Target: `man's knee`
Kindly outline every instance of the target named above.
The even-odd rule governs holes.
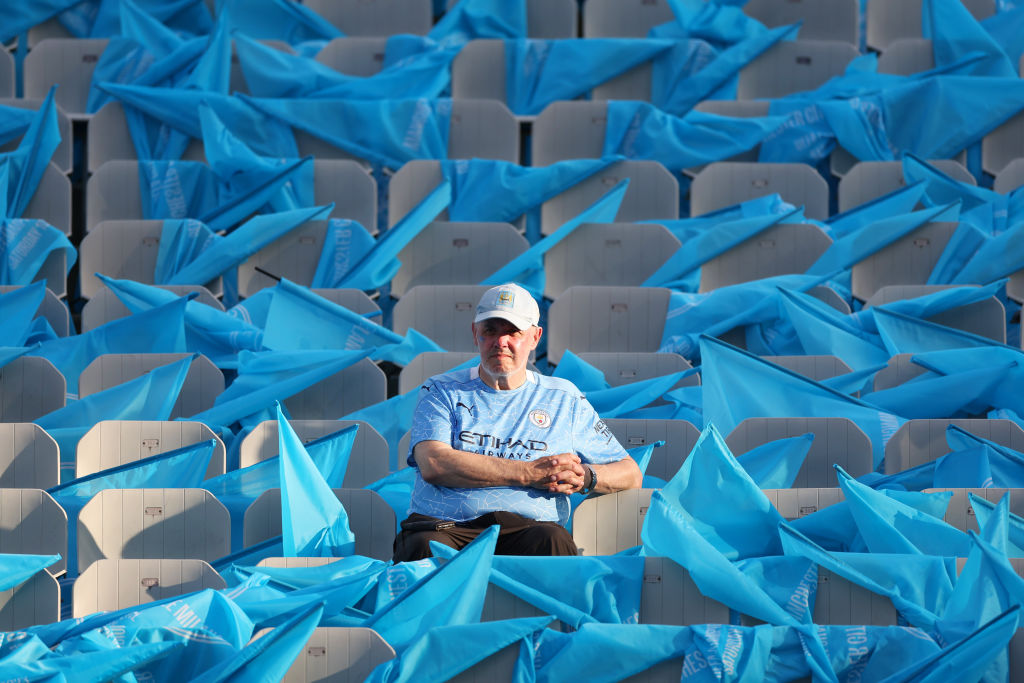
[[[459,548],[457,542],[448,535],[439,531],[402,531],[396,536],[393,547],[394,551],[393,562],[399,562],[414,561],[432,557],[430,546],[430,541],[435,541],[454,548]]]
[[[559,524],[547,522],[540,522],[520,530],[503,538],[499,538],[497,554],[516,555],[559,556],[573,556],[579,553],[570,533]]]

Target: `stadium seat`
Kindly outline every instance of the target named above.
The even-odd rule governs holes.
[[[588,286],[569,288],[550,305],[548,321],[548,361],[557,364],[566,348],[578,353],[593,351],[653,352],[659,350],[667,313],[670,290],[656,287],[623,287]]]
[[[882,73],[900,75],[910,75],[933,69],[935,66],[932,41],[930,39],[905,37],[894,40],[878,55],[877,72]]]
[[[559,161],[569,159],[600,158],[603,154],[607,116],[607,101],[556,101],[544,107],[531,126],[531,163],[535,166],[546,166]]]
[[[627,160],[614,163],[548,200],[541,205],[541,234],[550,234],[593,204],[624,179],[629,178],[630,182],[620,205],[616,218],[617,222],[634,222],[663,219],[677,219],[679,214],[679,195],[678,182],[664,166],[654,161],[631,161]]]
[[[997,174],[993,182],[993,190],[1001,194],[1007,194],[1015,190],[1024,185],[1024,158],[1019,158],[1011,161]]]
[[[1024,157],[1024,114],[1017,114],[987,134],[982,139],[982,170],[996,177],[1014,161]]]
[[[445,222],[437,221],[428,225],[401,250],[397,257],[401,266],[391,281],[390,295],[399,299],[409,288],[420,285],[476,285],[530,247],[527,241],[511,224],[492,222]]]
[[[527,25],[527,32],[526,37],[534,39],[551,39],[574,38],[578,37],[577,23],[578,19],[578,3],[574,0],[524,0],[525,4]],[[447,0],[447,8],[450,9],[455,6],[458,0]]]
[[[56,441],[42,428],[32,423],[0,423],[0,487],[7,488],[48,489],[59,484],[59,449]]]
[[[206,473],[205,479],[224,474],[226,451],[224,443],[216,433],[203,423],[183,420],[155,421],[101,420],[89,429],[77,444],[75,463],[75,478],[80,477],[141,460],[183,447],[213,439],[216,443]]]
[[[890,0],[886,2],[878,2],[865,11],[867,47],[879,51],[884,52],[892,42],[900,38],[917,38],[922,36],[922,0]],[[979,21],[994,14],[996,10],[995,0],[961,0],[968,10]]]
[[[716,162],[706,165],[694,179],[690,191],[690,201],[691,215],[697,216],[745,201],[772,194],[778,194],[785,201],[795,206],[804,206],[806,217],[825,221],[829,215],[828,205],[829,195],[827,183],[814,168],[805,164],[789,163]]]
[[[756,19],[769,28],[801,22],[799,33],[801,39],[836,41],[844,41],[855,46],[859,45],[860,4],[857,0],[749,0],[743,7],[744,13]]]
[[[413,160],[404,164],[392,177],[388,189],[388,223],[391,228],[445,179],[438,160]],[[441,213],[433,220],[438,221],[449,221],[447,209]]]
[[[369,359],[365,358],[330,376],[283,400],[284,408],[291,417],[298,420],[334,420],[339,419],[353,412],[386,400],[387,396],[387,379],[383,371]]]
[[[154,369],[188,357],[190,353],[130,353],[126,354],[103,354],[94,359],[81,373],[79,381],[79,396],[83,397],[105,390],[141,376]],[[225,381],[223,374],[207,357],[201,355],[192,361],[177,400],[168,419],[174,420],[195,415],[212,407],[217,396],[224,391]]]
[[[857,626],[861,625],[882,626],[897,626],[901,620],[898,612],[889,598],[873,592],[826,569],[818,566],[817,589],[812,620],[816,624],[841,625]]]
[[[90,119],[86,131],[86,170],[92,174],[104,163],[111,160],[130,160],[137,159],[137,152],[130,134],[123,106],[118,100],[105,103]],[[203,142],[193,138],[181,158],[188,161],[206,162]]]
[[[93,71],[108,43],[106,38],[47,38],[36,43],[24,59],[24,98],[43,99],[53,85],[59,84],[55,96],[56,103],[72,120],[88,118],[87,105]]]
[[[868,161],[856,163],[843,174],[838,186],[838,208],[840,212],[845,212],[905,186],[902,163],[898,161]],[[958,161],[951,159],[938,159],[927,162],[957,181],[976,185],[976,181],[966,168]]]
[[[923,491],[927,493],[952,492],[943,520],[948,524],[964,532],[971,531],[979,534],[980,530],[976,515],[970,500],[970,494],[979,497],[994,505],[1000,502],[1004,495],[1009,494],[1009,510],[1011,514],[1024,517],[1024,489],[1013,488],[930,488]]]
[[[859,55],[857,47],[846,41],[814,40],[799,39],[791,41],[780,41],[742,68],[739,73],[736,98],[740,100],[783,97],[794,93],[814,90],[833,77],[844,73],[848,64]]]
[[[57,106],[57,113],[58,129],[60,136],[60,142],[58,146],[50,160],[66,175],[72,173],[73,155],[72,128],[70,118]],[[16,107],[38,111],[43,102],[43,99],[34,99],[16,98],[12,96],[6,98],[0,97],[0,106]],[[22,138],[16,138],[0,147],[0,153],[7,153],[15,150]],[[0,73],[5,68],[0,64]],[[0,91],[4,88],[0,82]],[[0,74],[0,81],[4,80]]]
[[[641,624],[687,625],[717,623],[729,623],[729,608],[723,604],[704,596],[697,587],[687,570],[668,558],[658,557],[646,557],[639,620]]]
[[[885,446],[885,464],[884,471],[889,474],[903,471],[934,460],[950,452],[946,437],[946,427],[952,424],[980,437],[987,439],[1017,451],[1024,451],[1024,430],[1011,420],[978,418],[960,419],[937,418],[935,419],[912,419],[902,424]]]
[[[66,303],[59,298],[54,291],[47,287],[42,301],[36,313],[36,318],[43,317],[59,337],[67,337],[71,331],[70,312]],[[20,287],[16,285],[0,286],[0,295],[8,293]]]
[[[477,351],[471,330],[477,303],[481,296],[489,287],[485,285],[419,285],[406,291],[393,308],[393,331],[404,336],[410,327],[427,336],[448,351]]]
[[[929,277],[958,224],[954,222],[929,222],[887,245],[854,265],[851,270],[851,291],[855,298],[866,301],[882,288],[891,285],[922,285],[928,282]]]
[[[718,288],[786,274],[801,274],[806,272],[832,244],[832,239],[818,226],[808,223],[783,223],[770,227],[704,263],[700,267],[700,292],[707,292]]]
[[[817,488],[762,489],[762,492],[769,500],[782,517],[788,521],[803,517],[829,506],[844,500],[844,496],[841,488]]]
[[[132,313],[113,291],[104,285],[96,278],[89,278],[99,287],[91,292],[92,295],[82,308],[80,322],[83,333],[94,329],[110,322],[130,316]],[[225,311],[223,305],[207,288],[200,285],[155,285],[160,288],[170,292],[178,297],[193,293],[197,294],[195,301],[221,311]],[[212,283],[218,286],[219,280]]]
[[[659,441],[664,441],[665,445],[654,450],[645,474],[668,481],[676,474],[688,456],[700,435],[700,430],[688,421],[677,419],[644,419],[610,418],[605,420],[605,424],[624,448],[631,449],[647,445]]]
[[[30,578],[11,589],[0,591],[0,628],[5,632],[17,632],[32,626],[48,624],[59,620],[61,609],[60,587],[58,581],[48,571],[39,571]]]
[[[544,297],[554,300],[570,287],[593,285],[620,286],[640,286],[664,264],[682,246],[679,240],[663,226],[653,223],[586,223],[579,226],[544,255],[545,282]]]
[[[312,283],[326,241],[328,221],[322,220],[315,220],[306,222],[250,256],[238,266],[238,285],[240,294],[244,297],[250,297],[263,288],[276,286],[279,280],[257,271],[257,267],[279,278],[286,278],[300,285],[308,287]]]
[[[351,420],[307,420],[295,419],[288,422],[305,444],[355,424],[359,425],[350,454],[342,486],[351,489],[362,488],[388,475],[388,446],[386,440],[367,422]],[[277,420],[267,420],[256,425],[251,432],[244,437],[239,449],[239,466],[243,468],[279,456]]]
[[[1003,304],[993,295],[984,300],[950,309],[929,318],[928,321],[988,338],[1001,343],[1006,343],[1006,314]],[[892,302],[930,294],[951,287],[943,285],[891,285],[883,287],[874,293],[864,304],[864,308],[883,305]]]
[[[705,113],[736,118],[755,118],[769,115],[770,101],[766,100],[704,100],[694,106],[694,110]],[[722,161],[753,162],[759,161],[760,144],[752,148]],[[692,177],[696,176],[705,165],[684,169],[685,174]]]
[[[737,458],[755,448],[771,441],[813,433],[815,438],[793,483],[793,488],[826,488],[839,486],[834,465],[838,465],[855,478],[874,471],[871,443],[867,436],[852,420],[842,417],[802,417],[768,418],[746,418],[727,435],[726,443]]]
[[[346,288],[311,288],[312,292],[325,299],[361,315],[368,315],[370,319],[379,323],[381,310],[379,305],[361,290]]]
[[[586,499],[574,510],[572,521],[572,535],[581,555],[612,555],[641,544],[641,531],[654,489],[630,489],[619,492]]]
[[[318,14],[336,27],[343,35],[360,36],[387,36],[397,34],[407,34],[424,35],[429,31],[433,23],[431,0],[305,0],[304,5]]]
[[[395,513],[380,494],[367,489],[343,489],[334,489],[335,494],[341,502],[348,516],[348,524],[355,537],[355,554],[382,560],[391,560],[396,526]],[[249,547],[282,534],[282,504],[280,488],[273,488],[263,492],[245,511],[243,547]]]
[[[606,381],[613,387],[620,386],[643,380],[650,379],[690,369],[691,365],[686,359],[676,353],[642,352],[584,352],[579,354],[580,358],[587,363],[596,367],[604,373]],[[695,386],[700,384],[700,376],[695,373],[681,379],[672,389],[687,386]],[[665,401],[659,399],[652,402],[651,405],[664,405]]]
[[[642,38],[647,36],[652,27],[676,20],[668,0],[588,0],[583,4],[582,15],[582,38],[620,38],[631,37]]]
[[[99,492],[81,509],[77,522],[77,541],[79,574],[97,559],[199,559],[210,561],[226,556],[230,550],[230,519],[228,511],[208,490],[184,488],[155,488],[151,489],[107,489]]]
[[[788,356],[762,356],[763,359],[792,371],[815,381],[820,381],[848,373],[853,371],[847,364],[837,357],[832,355],[790,355]]]
[[[873,384],[873,391],[880,391],[898,386],[926,372],[925,368],[912,362],[913,354],[907,353],[892,356],[888,362],[887,367],[876,373]]]
[[[14,54],[6,50],[0,50],[0,82],[0,98],[14,98],[16,94],[16,67]]]
[[[399,372],[398,387],[398,394],[404,394],[417,388],[429,377],[449,371],[464,362],[478,357],[478,353],[474,351],[453,352],[424,352],[417,355]]]
[[[54,576],[61,576],[66,570],[68,550],[68,518],[64,509],[44,490],[28,488],[0,488],[0,554],[61,555],[60,559],[46,569]]]
[[[395,651],[381,636],[371,629],[362,627],[321,626],[315,629],[282,679],[282,683],[314,683],[318,681],[330,681],[340,683],[355,683],[366,680],[377,666],[395,657]],[[256,634],[257,638],[270,630],[266,629]]]
[[[30,422],[65,406],[66,394],[66,380],[51,362],[41,357],[22,356],[13,360],[0,368],[0,422]]]
[[[47,166],[31,199],[25,208],[22,217],[43,220],[66,235],[70,236],[72,231],[72,187],[71,182],[64,172],[54,161],[50,161]],[[50,287],[57,291],[56,287],[59,283],[53,282]],[[60,271],[61,279],[65,271]]]
[[[115,611],[136,606],[144,607],[148,604],[207,589],[220,590],[226,588],[226,582],[207,562],[197,559],[101,559],[88,566],[74,582],[72,616],[77,619],[101,611]]]

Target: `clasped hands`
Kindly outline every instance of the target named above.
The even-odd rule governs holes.
[[[573,453],[563,453],[555,455],[544,456],[535,460],[523,462],[529,469],[528,479],[531,487],[545,490],[551,493],[559,493],[570,494],[578,492],[584,487],[586,474],[579,456]]]

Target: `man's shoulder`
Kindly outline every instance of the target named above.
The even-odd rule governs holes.
[[[545,390],[561,392],[568,394],[574,398],[582,398],[583,394],[574,383],[565,379],[534,373],[538,386]]]
[[[432,376],[423,382],[421,386],[421,390],[433,391],[434,390],[457,390],[473,383],[477,378],[476,367],[453,370]]]

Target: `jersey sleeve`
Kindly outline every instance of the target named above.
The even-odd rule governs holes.
[[[410,432],[409,450],[407,454],[407,464],[413,467],[417,466],[412,454],[414,448],[419,442],[429,440],[439,441],[451,445],[453,441],[452,434],[454,422],[452,410],[448,397],[436,383],[428,382],[421,390],[413,416]]]
[[[575,428],[573,436],[573,442],[576,452],[583,462],[593,464],[605,464],[621,460],[630,456],[617,440],[589,402],[583,396],[577,402],[574,424]]]

